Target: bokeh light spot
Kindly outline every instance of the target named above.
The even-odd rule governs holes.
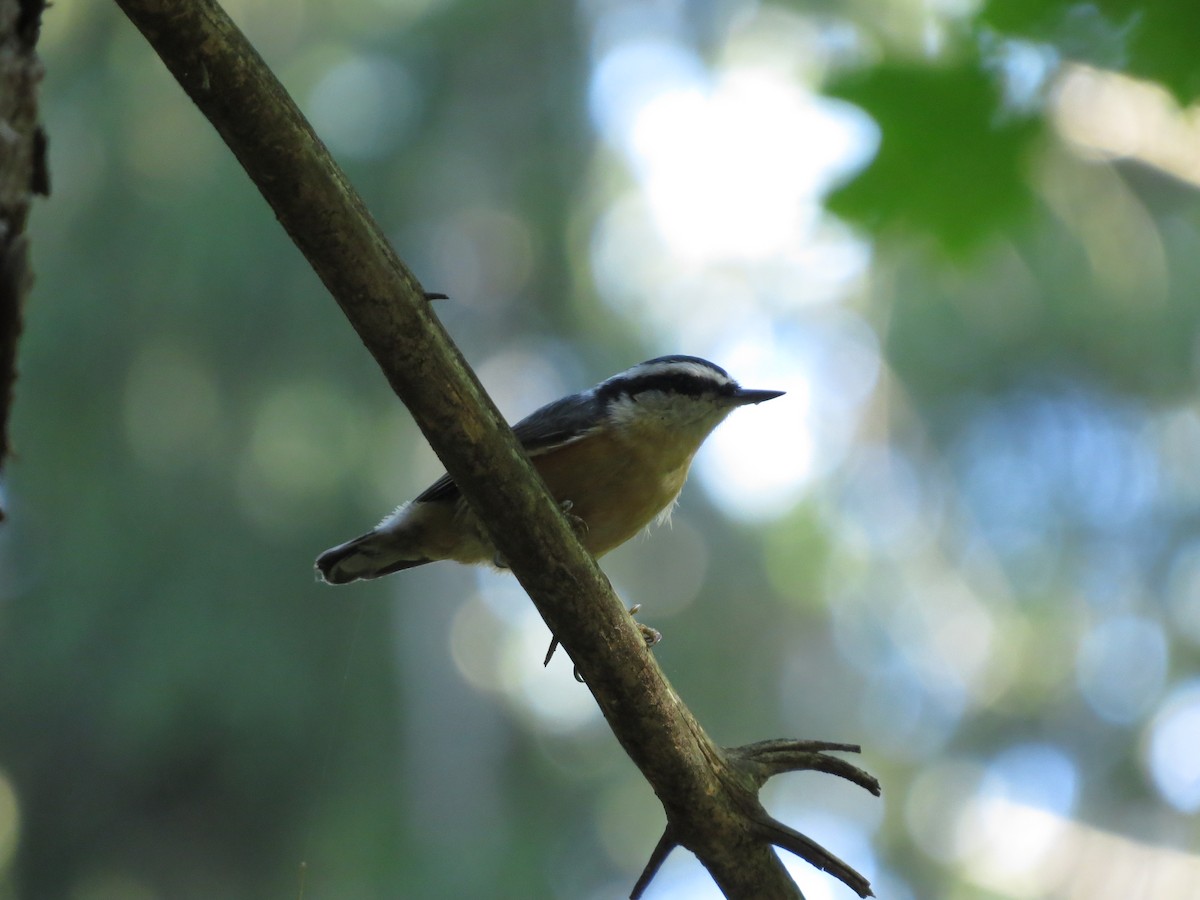
[[[8,871],[16,851],[20,829],[21,815],[16,791],[4,772],[0,770],[0,876]]]
[[[873,332],[853,327],[853,322],[837,315],[819,329],[821,348],[811,334],[761,327],[746,321],[711,352],[745,387],[784,390],[787,394],[762,405],[735,412],[727,423],[717,429],[697,458],[696,473],[711,497],[727,515],[750,522],[775,519],[792,510],[815,478],[837,465],[847,448],[853,423],[874,382],[879,360]],[[842,367],[831,362],[840,353],[856,361],[854,376],[841,378]]]
[[[363,416],[355,403],[335,388],[324,383],[297,383],[280,386],[265,397],[258,409],[251,438],[250,453],[256,468],[272,487],[291,493],[306,495],[323,493],[334,479],[329,477],[340,475],[353,468],[355,460],[361,456],[365,434]]]
[[[141,180],[137,186],[158,196],[178,198],[182,190],[195,190],[207,184],[223,149],[216,134],[196,109],[176,103],[174,96],[160,97],[155,93],[148,99],[160,101],[140,108],[131,108],[130,113],[133,119],[128,130],[124,157]]]
[[[439,290],[449,293],[455,301],[474,305],[492,312],[512,302],[526,287],[534,271],[535,261],[533,238],[529,224],[516,214],[500,208],[476,206],[458,212],[445,218],[434,231],[431,259]]]
[[[797,368],[787,366],[785,361],[770,374],[757,375],[754,381],[746,380],[746,386],[787,391],[785,395],[762,406],[734,412],[734,419],[715,431],[697,462],[698,475],[706,490],[726,514],[745,520],[765,520],[783,515],[794,506],[813,473],[814,447],[810,422],[810,387],[804,373]]]
[[[363,409],[353,398],[324,382],[296,382],[277,386],[263,397],[255,411],[248,447],[241,457],[237,474],[238,500],[247,519],[268,531],[285,534],[305,526],[300,507],[335,491],[358,466],[366,453],[368,429]]]
[[[496,639],[497,632],[504,627],[493,611],[477,596],[462,605],[456,612],[449,634],[450,655],[457,669],[467,682],[478,690],[493,692],[498,689],[497,674],[499,667],[500,646]]]
[[[1039,743],[1025,743],[1010,747],[997,754],[989,766],[980,792],[982,796],[1039,808],[1064,816],[1069,815],[1075,807],[1079,783],[1078,769],[1074,761],[1062,750],[1054,745]]]
[[[1068,820],[1005,798],[986,794],[971,801],[960,818],[958,832],[960,860],[973,879],[985,884],[1002,883],[1014,897],[1029,898],[1043,896],[1043,863],[1055,853],[1068,830]]]
[[[1143,756],[1153,782],[1162,797],[1175,808],[1189,815],[1200,812],[1200,680],[1191,680],[1173,690],[1149,725],[1147,739]]]
[[[629,597],[628,606],[638,601],[642,607],[642,620],[649,622],[661,617],[677,614],[691,605],[703,589],[708,568],[710,551],[702,533],[691,524],[687,516],[674,516],[670,522],[650,529],[604,557],[603,565],[620,597]],[[652,593],[636,599],[623,589],[625,585],[653,586]]]
[[[1076,672],[1079,688],[1088,703],[1101,718],[1117,724],[1129,724],[1148,711],[1163,689],[1167,667],[1167,642],[1161,624],[1151,619],[1128,615],[1118,615],[1101,622],[1089,630],[1081,641],[1076,662]]]
[[[561,646],[549,666],[544,667],[543,662],[550,640],[550,634],[535,608],[529,603],[516,622],[511,624],[497,638],[502,641],[499,682],[506,698],[516,711],[542,731],[566,735],[599,724],[603,721],[598,707],[590,692],[572,677],[573,666]]]
[[[222,446],[220,393],[214,372],[197,354],[186,348],[169,342],[152,342],[139,350],[130,367],[125,386],[123,416],[126,436],[138,460],[149,467],[163,471],[181,470],[217,452]]]
[[[790,248],[798,235],[810,233],[820,216],[817,198],[838,180],[866,163],[879,140],[870,119],[850,105],[820,98],[798,82],[769,69],[731,68],[710,76],[693,55],[669,41],[638,41],[619,44],[596,67],[592,88],[593,112],[603,135],[626,155],[648,200],[650,215],[669,246],[684,259],[729,259],[766,260]]]
[[[361,55],[352,57],[331,67],[314,86],[309,97],[308,112],[316,130],[335,153],[359,159],[378,158],[393,150],[406,135],[416,116],[419,98],[416,86],[408,72],[392,59]]]
[[[703,65],[695,54],[673,42],[649,38],[621,41],[609,50],[594,66],[590,89],[590,103],[592,116],[602,136],[618,147],[625,145],[642,110],[659,95],[692,87],[703,82],[706,76]]]
[[[910,834],[920,849],[933,859],[946,863],[954,862],[958,858],[961,817],[985,776],[985,770],[976,763],[963,760],[945,759],[925,766],[913,781],[905,801],[904,816]]]
[[[1170,570],[1167,589],[1167,599],[1170,616],[1179,634],[1187,639],[1194,645],[1200,645],[1200,540],[1193,540],[1186,543],[1176,551]]]
[[[601,845],[614,863],[624,870],[636,871],[645,861],[648,847],[652,847],[660,835],[664,824],[661,804],[643,779],[635,777],[615,782],[601,796],[595,810],[596,829]]]
[[[648,198],[653,219],[669,244],[684,258],[765,260],[787,249],[796,235],[811,232],[820,214],[815,198],[839,177],[867,161],[871,142],[865,118],[851,107],[816,97],[799,85],[769,72],[749,69],[723,72],[708,94],[695,86],[660,93],[644,105],[633,122],[629,150]]]

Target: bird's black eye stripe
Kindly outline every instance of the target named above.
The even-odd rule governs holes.
[[[606,401],[622,395],[633,397],[648,391],[656,391],[696,397],[706,394],[731,396],[737,391],[737,385],[732,381],[721,383],[683,373],[663,372],[631,377],[620,377],[612,379],[600,386],[597,392],[599,399]]]

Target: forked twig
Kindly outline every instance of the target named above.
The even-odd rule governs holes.
[[[869,881],[852,867],[810,838],[769,815],[759,801],[757,793],[770,777],[787,772],[812,770],[837,775],[858,785],[876,796],[882,794],[878,780],[863,770],[840,758],[828,755],[828,751],[859,753],[861,748],[854,744],[812,740],[774,739],[723,750],[723,765],[727,766],[732,777],[726,780],[730,790],[741,793],[740,804],[754,837],[797,855],[818,869],[836,877],[863,898],[873,896]],[[630,894],[631,900],[640,898],[672,850],[683,843],[677,836],[678,830],[669,822]]]

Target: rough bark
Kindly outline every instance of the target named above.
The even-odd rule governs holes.
[[[38,89],[43,69],[35,51],[44,3],[40,0],[0,0],[0,471],[10,452],[9,422],[17,373],[17,347],[21,331],[24,302],[32,283],[25,230],[33,195],[49,193],[45,159],[45,137],[38,118]],[[5,516],[0,508],[0,521]]]
[[[190,96],[217,129],[332,294],[476,512],[489,529],[496,546],[576,665],[619,741],[661,799],[667,814],[667,831],[635,892],[640,892],[670,848],[681,844],[694,852],[729,898],[800,897],[772,847],[784,846],[833,872],[864,896],[870,891],[865,881],[820,848],[768,817],[757,801],[757,788],[778,769],[763,763],[754,747],[725,752],[714,744],[674,692],[604,575],[580,544],[493,405],[432,312],[420,285],[393,251],[361,201],[289,97],[241,33],[212,0],[117,0]],[[811,753],[792,756],[790,768],[829,768],[830,757],[806,744]],[[836,772],[878,792],[875,780],[834,758]]]

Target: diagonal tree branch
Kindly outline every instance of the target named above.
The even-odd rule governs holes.
[[[496,546],[578,668],[620,743],[661,799],[668,818],[669,846],[682,845],[695,853],[728,897],[789,898],[801,896],[771,846],[775,842],[755,813],[760,774],[739,770],[730,756],[713,743],[669,685],[626,610],[549,495],[501,417],[434,316],[416,280],[399,259],[297,107],[241,33],[213,0],[116,0],[223,137],[284,226],[324,282],[482,521],[487,525]]]
[[[10,451],[9,418],[17,375],[17,348],[22,326],[23,304],[32,284],[28,243],[25,230],[33,195],[49,193],[49,185],[45,161],[46,139],[39,123],[38,88],[43,70],[36,49],[44,3],[40,0],[0,0],[0,471]],[[0,507],[0,522],[5,516]]]

